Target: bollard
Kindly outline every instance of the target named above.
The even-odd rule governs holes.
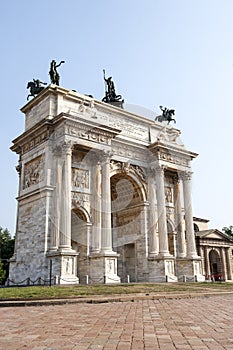
[[[187,283],[186,282],[186,275],[183,275],[183,282]]]
[[[26,280],[26,283],[28,287],[30,284],[30,279],[29,276]]]
[[[54,285],[58,284],[57,283],[57,276],[55,274],[53,278],[54,282]]]
[[[130,283],[130,275],[127,275],[127,283]]]
[[[89,283],[89,277],[90,276],[86,275],[86,285],[90,284]]]
[[[5,286],[9,286],[10,284],[9,278],[8,277],[5,283]]]

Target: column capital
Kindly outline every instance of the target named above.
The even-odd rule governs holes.
[[[74,145],[73,141],[69,140],[65,141],[62,144],[62,149],[63,153],[67,155],[71,155],[72,154],[72,150]]]
[[[60,157],[62,154],[62,146],[59,144],[55,144],[52,148],[52,152],[54,156]]]
[[[74,142],[70,140],[66,140],[68,141],[63,141],[54,145],[52,148],[52,153],[53,151],[54,156],[58,156],[59,158],[63,154],[71,155],[72,153],[73,145],[74,147]]]
[[[113,154],[110,150],[102,150],[100,153],[100,159],[99,157],[100,162],[105,163],[110,163],[111,158]]]
[[[164,165],[156,164],[150,167],[150,168],[154,173],[156,175],[162,175],[163,177],[164,173],[164,172],[166,168]]]
[[[193,172],[189,171],[184,171],[186,172],[181,172],[179,175],[180,178],[184,181],[190,181],[192,180],[192,176]]]
[[[150,166],[147,170],[147,176],[150,177],[155,177],[156,173],[155,168],[154,166]]]

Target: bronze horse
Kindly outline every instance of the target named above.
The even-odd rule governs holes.
[[[28,90],[30,87],[30,93],[27,97],[27,99],[28,101],[30,96],[35,97],[35,95],[39,94],[44,88],[41,84],[46,85],[48,84],[46,83],[44,83],[38,80],[33,79],[33,81],[28,82],[27,87]]]
[[[168,108],[161,106],[159,107],[163,113],[155,118],[155,122],[156,121],[160,122],[167,121],[167,125],[168,124],[172,121],[174,121],[175,124],[176,122],[176,120],[171,116],[175,115],[175,111],[174,109],[170,109],[170,111]]]

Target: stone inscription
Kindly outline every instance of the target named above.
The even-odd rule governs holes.
[[[106,125],[109,127],[121,130],[121,134],[130,137],[146,141],[148,141],[149,137],[148,127],[143,125],[143,124],[136,121],[132,121],[129,117],[123,115],[119,117],[115,114],[110,113],[107,115],[97,110],[94,106],[94,100],[88,101],[83,100],[80,104],[66,103],[65,107],[68,111],[68,113],[75,114],[82,116],[88,119],[91,118],[97,119],[102,125]]]
[[[121,130],[121,134],[130,137],[143,140],[148,142],[148,128],[138,123],[134,122],[132,122],[126,119],[120,118],[114,115],[113,117],[104,115],[100,115],[98,118],[101,122],[102,123],[107,125],[110,127]]]

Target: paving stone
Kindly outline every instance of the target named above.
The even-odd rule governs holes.
[[[141,300],[133,302],[120,302],[101,304],[72,304],[41,306],[0,308],[0,350],[108,350],[227,350],[233,349],[233,295],[225,295],[223,299],[220,295],[207,298],[179,299]]]

